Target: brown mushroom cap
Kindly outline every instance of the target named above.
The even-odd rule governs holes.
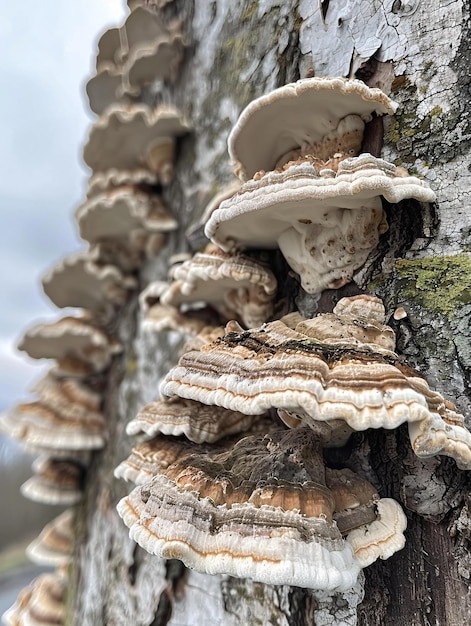
[[[326,484],[333,494],[335,499],[334,514],[334,518],[342,535],[346,534],[355,528],[374,522],[377,518],[376,506],[379,499],[377,491],[368,481],[352,471],[346,468],[337,470],[326,468]]]
[[[434,394],[425,383],[418,389],[416,384],[417,374],[409,368],[404,369],[395,354],[378,347],[327,344],[289,328],[281,322],[276,321],[246,332],[229,332],[221,339],[196,351],[185,353],[181,358],[178,365],[171,370],[162,386],[162,393],[169,396],[176,395],[250,414],[259,414],[273,408],[290,411],[307,424],[318,421],[344,419],[355,431],[370,428],[395,428],[402,423],[420,421],[428,417],[435,409]]]
[[[94,196],[78,207],[76,211],[76,217],[81,237],[87,241],[94,242],[104,238],[117,238],[127,236],[130,231],[139,229],[151,232],[167,232],[175,229],[178,225],[177,221],[168,213],[160,196],[148,194],[128,186],[124,186]]]
[[[143,104],[125,106],[115,105],[108,108],[104,114],[93,125],[87,142],[84,147],[83,156],[86,163],[94,172],[104,171],[113,168],[128,170],[136,168],[145,164],[149,152],[155,142],[169,137],[173,138],[188,133],[189,129],[178,110],[172,107],[163,105],[153,110]]]
[[[245,577],[271,584],[287,584],[326,590],[346,589],[354,584],[359,570],[349,548],[343,541],[332,519],[334,499],[325,485],[324,468],[318,444],[306,428],[301,431],[283,431],[260,437],[245,437],[227,451],[210,457],[194,454],[186,457],[167,468],[164,475],[157,475],[146,485],[138,487],[118,504],[118,512],[129,527],[131,537],[149,552],[168,558],[178,558],[197,570],[213,574],[220,573]]]
[[[277,286],[276,278],[267,266],[253,258],[238,252],[225,252],[210,243],[204,251],[196,254],[173,270],[172,275],[175,281],[162,294],[161,303],[176,306],[187,303],[204,302],[212,305],[227,319],[239,318],[246,327],[259,326],[273,314],[273,304]]]
[[[14,604],[2,617],[3,622],[8,626],[61,626],[65,623],[66,615],[66,604],[67,578],[61,571],[43,574],[32,581],[29,586],[21,590]]]
[[[40,565],[53,566],[67,565],[71,560],[73,551],[75,537],[74,532],[74,518],[75,514],[72,509],[67,509],[66,511],[47,524],[36,539],[28,545],[26,552],[28,557],[34,562]]]
[[[113,314],[115,308],[124,304],[128,298],[130,290],[136,287],[136,280],[131,276],[123,274],[116,266],[108,265],[100,266],[91,258],[88,250],[65,257],[43,277],[42,282],[44,292],[57,307],[82,307],[98,316],[108,317]]]
[[[219,407],[205,405],[191,400],[186,400],[176,397],[169,399],[165,399],[149,403],[142,408],[134,419],[127,424],[126,431],[129,436],[144,433],[151,437],[160,433],[173,436],[184,435],[190,440],[197,443],[214,442],[229,435],[245,431],[256,421],[256,416],[248,416],[241,413],[226,410]]]
[[[96,74],[88,81],[85,88],[91,111],[98,115],[102,114],[106,108],[114,103],[118,100],[118,91],[122,84],[122,69],[111,62],[101,62],[98,67]]]
[[[337,128],[340,121],[348,115],[355,114],[365,121],[369,121],[373,115],[392,114],[398,106],[380,90],[368,87],[360,80],[339,78],[320,78],[316,77],[285,85],[251,102],[242,112],[228,139],[229,153],[237,172],[243,180],[250,178],[260,170],[273,170],[282,156],[295,149],[321,142],[325,135]]]
[[[32,464],[35,475],[22,484],[20,490],[23,496],[34,501],[54,505],[65,505],[69,506],[78,502],[82,496],[82,486],[85,469],[82,463],[75,459],[65,458],[41,457]]]
[[[91,373],[101,371],[109,365],[113,356],[121,350],[121,346],[116,342],[111,340],[102,329],[97,326],[89,315],[83,315],[79,317],[66,316],[54,322],[39,323],[26,331],[18,346],[19,349],[25,351],[31,358],[50,358],[57,359],[62,373],[68,371],[71,375],[86,376]]]
[[[22,440],[34,447],[43,447],[62,450],[87,450],[101,448],[104,444],[104,416],[98,411],[101,399],[97,394],[75,380],[59,380],[50,375],[36,385],[35,390],[39,397],[36,401],[19,404],[1,416],[0,427],[11,437]]]

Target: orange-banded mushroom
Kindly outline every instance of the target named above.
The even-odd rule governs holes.
[[[272,431],[264,437],[248,436],[234,443],[230,440],[219,444],[223,451],[205,445],[171,442],[169,455],[166,441],[142,444],[130,458],[128,467],[120,471],[141,485],[118,504],[118,511],[130,529],[130,535],[147,551],[162,556],[182,559],[188,565],[200,571],[250,577],[265,583],[297,585],[324,590],[344,589],[355,583],[360,559],[352,559],[348,538],[353,528],[361,528],[365,536],[369,526],[378,521],[376,508],[379,497],[372,485],[349,470],[336,471],[325,468],[319,441],[313,432],[305,428],[298,431]],[[175,460],[172,464],[162,463],[160,459]],[[155,478],[145,483],[146,477],[153,473]]]
[[[307,423],[343,418],[355,431],[370,428],[395,428],[403,422],[417,422],[426,418],[435,410],[434,392],[422,381],[420,391],[417,387],[418,374],[402,364],[394,353],[379,346],[325,343],[296,330],[292,330],[278,320],[249,331],[231,331],[216,342],[202,347],[200,351],[183,353],[178,365],[171,370],[162,386],[163,395],[175,395],[251,414],[260,414],[273,407],[292,412]]]
[[[43,574],[36,578],[25,588],[21,590],[14,604],[2,616],[3,623],[7,626],[64,626],[66,618],[67,577],[60,569],[52,573]]]
[[[20,490],[23,496],[34,501],[54,505],[64,505],[69,506],[76,503],[83,497],[83,483],[85,472],[85,467],[78,459],[70,458],[58,458],[47,456],[36,459],[32,467],[35,474],[20,486]]]
[[[247,327],[258,326],[272,316],[277,286],[276,278],[267,265],[257,259],[238,252],[226,252],[210,243],[203,252],[196,253],[192,258],[175,268],[172,273],[174,281],[161,295],[162,304],[177,306],[202,302],[213,305],[226,319],[239,319]]]
[[[307,162],[292,165],[285,170],[270,172],[260,179],[247,181],[233,197],[222,202],[209,219],[205,231],[208,238],[226,251],[233,247],[246,248],[279,248],[292,268],[299,274],[303,288],[310,293],[316,293],[328,288],[338,288],[350,281],[355,270],[362,266],[387,228],[381,197],[391,202],[397,202],[406,198],[414,198],[424,202],[434,201],[436,195],[424,182],[413,176],[404,176],[395,166],[368,154],[364,154],[356,158],[344,160],[339,164],[337,172],[330,170],[316,171],[313,165]]]
[[[36,386],[35,391],[39,396],[37,400],[17,405],[1,416],[0,427],[6,434],[27,444],[29,448],[44,448],[61,451],[90,450],[103,447],[105,440],[105,418],[99,410],[100,396],[74,379],[62,380],[48,376]]]
[[[67,510],[47,524],[36,539],[27,546],[26,552],[28,557],[36,564],[50,566],[56,566],[66,565],[71,561],[73,552],[75,538],[74,527],[75,512],[71,509]]]
[[[173,464],[146,484],[138,487],[118,504],[118,511],[130,531],[130,536],[149,552],[167,558],[178,558],[196,570],[212,574],[223,573],[272,584],[287,584],[326,590],[345,590],[355,583],[360,570],[350,547],[342,538],[332,518],[335,500],[325,485],[324,466],[314,437],[305,431],[284,431],[266,436],[245,437],[225,452],[209,456],[192,454]]]
[[[148,441],[145,441],[134,446],[129,456],[124,460],[115,468],[114,473],[115,477],[130,481],[137,485],[144,484],[163,471],[178,460],[182,461],[184,457],[194,453],[194,445],[186,439],[167,436],[158,435]],[[212,450],[219,451],[218,445],[210,447],[208,444],[199,444],[198,450],[210,452]]]

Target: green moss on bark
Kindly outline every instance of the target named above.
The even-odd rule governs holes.
[[[464,253],[452,256],[429,257],[417,260],[400,260],[395,263],[400,277],[404,282],[402,293],[411,300],[417,302],[428,309],[449,318],[453,317],[455,310],[465,304],[471,303],[471,258],[469,254]]]

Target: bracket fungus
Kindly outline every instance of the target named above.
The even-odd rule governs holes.
[[[196,335],[202,331],[207,325],[207,321],[198,316],[196,312],[181,313],[177,307],[169,304],[165,305],[161,303],[161,297],[168,287],[168,283],[161,281],[153,281],[140,293],[139,298],[140,308],[143,318],[142,326],[150,331],[154,332],[169,331],[173,330],[188,335]]]
[[[60,451],[89,450],[101,448],[105,442],[104,432],[105,420],[99,409],[99,401],[96,394],[73,379],[54,381],[52,375],[36,386],[35,391],[38,395],[38,399],[31,402],[18,404],[0,417],[0,429],[13,438],[18,439],[34,449],[41,448]]]
[[[7,626],[62,626],[66,619],[66,607],[67,577],[62,571],[58,570],[52,573],[43,574],[33,580],[30,585],[21,591],[13,606],[2,615],[3,623]]]
[[[326,484],[326,472],[319,443],[311,430],[305,428],[298,431],[275,431],[264,437],[256,436],[244,437],[226,451],[216,454],[197,452],[187,455],[165,468],[149,482],[139,486],[118,504],[118,511],[130,530],[130,536],[149,552],[167,558],[179,558],[188,566],[207,573],[222,573],[271,584],[286,584],[330,591],[343,591],[354,585],[361,567],[349,542],[344,540],[334,519],[336,498]]]
[[[69,506],[75,504],[82,498],[83,493],[82,489],[85,472],[85,466],[79,461],[72,458],[57,458],[46,456],[35,460],[32,467],[34,475],[21,485],[20,491],[24,497],[37,502],[54,505],[64,505]]]
[[[176,108],[164,105],[152,109],[143,104],[127,105],[112,105],[106,111],[93,125],[83,151],[84,161],[95,173],[113,168],[127,170],[145,166],[158,175],[161,184],[168,184],[172,178],[175,152],[175,141],[177,137],[188,133],[190,129],[180,113]]]
[[[115,190],[121,187],[131,187],[137,190],[144,190],[150,187],[154,187],[158,185],[159,181],[157,174],[146,168],[140,167],[127,170],[112,168],[92,174],[88,180],[87,195],[87,200],[97,195]]]
[[[91,258],[89,250],[66,256],[43,277],[42,282],[44,292],[57,307],[79,307],[87,310],[98,317],[109,318],[116,308],[125,304],[129,296],[130,291],[138,285],[134,277],[122,273],[115,265],[100,265]]]
[[[119,100],[126,102],[126,98],[124,94],[119,98],[118,91],[122,84],[123,80],[122,68],[112,63],[100,63],[95,75],[88,81],[85,87],[90,109],[97,115],[103,114],[106,108]]]
[[[244,432],[238,432],[234,435],[230,435],[211,442],[204,441],[195,445],[195,442],[185,438],[158,434],[151,439],[137,444],[133,448],[129,456],[115,468],[115,476],[138,485],[144,484],[150,480],[156,475],[165,472],[167,468],[177,461],[181,462],[185,457],[195,453],[213,455],[229,450],[239,439],[251,434],[258,433],[261,437],[275,428],[276,424],[267,417],[253,420],[245,425]]]
[[[379,241],[379,236],[388,229],[380,197],[393,203],[410,197],[425,202],[433,201],[436,194],[422,181],[399,170],[395,166],[369,154],[363,154],[358,157],[343,160],[336,171],[325,169],[319,171],[309,162],[296,163],[280,171],[271,171],[259,179],[246,182],[235,195],[221,203],[208,220],[205,231],[208,238],[225,250],[235,247],[252,248],[279,248],[292,268],[299,274],[302,286],[309,293],[317,293],[327,288],[338,288],[350,281],[355,270],[362,266]]]
[[[107,336],[105,332],[94,323],[91,316],[85,313],[78,317],[66,316],[54,322],[48,322],[40,323],[27,330],[18,345],[19,349],[26,352],[32,359],[50,358],[58,360],[56,368],[58,374],[82,377],[102,371],[108,367],[114,355],[121,351],[121,345]]]
[[[373,350],[378,348],[393,352],[395,348],[395,334],[391,327],[385,324],[386,314],[382,301],[376,297],[364,294],[356,296],[342,298],[334,308],[332,313],[324,313],[307,320],[302,320],[295,326],[296,330],[321,342],[331,344],[347,344],[351,346],[368,346]]]
[[[104,238],[117,238],[127,236],[130,231],[137,230],[162,233],[174,230],[178,227],[177,221],[168,213],[160,196],[155,194],[148,194],[128,186],[124,186],[94,196],[78,207],[75,214],[81,237],[90,242],[96,242]]]
[[[103,65],[113,65],[115,66],[120,63],[122,57],[120,29],[115,27],[105,31],[101,37],[99,38],[97,46],[98,50],[96,58],[96,68],[98,72]]]
[[[74,520],[75,514],[73,509],[67,509],[44,527],[39,536],[28,545],[26,551],[28,557],[36,564],[48,566],[56,566],[67,565],[70,561],[72,557],[75,537],[74,528]]]
[[[190,441],[184,438],[180,438],[158,435],[151,439],[135,445],[127,459],[123,460],[114,470],[114,474],[116,478],[120,478],[126,481],[130,481],[137,485],[144,484],[178,460],[183,460],[184,457],[189,455],[194,451],[194,447]],[[210,449],[209,446],[200,445],[200,449]]]
[[[155,12],[150,11],[143,7],[137,7],[128,17],[122,27],[108,30],[98,42],[97,72],[87,83],[86,90],[91,110],[97,114],[101,114],[116,101],[126,101],[127,94],[138,96],[143,86],[157,80],[175,80],[183,52],[183,44],[177,23],[167,27]]]
[[[417,373],[401,363],[396,354],[377,345],[348,343],[342,345],[326,343],[297,329],[292,330],[279,320],[248,331],[228,331],[223,338],[196,351],[184,353],[177,366],[170,371],[162,386],[162,394],[169,396],[175,395],[251,414],[258,414],[274,408],[291,412],[306,423],[343,419],[353,430],[364,430],[368,428],[395,428],[404,422],[420,421],[429,417],[431,410],[428,406],[434,394],[425,383],[418,390],[416,383]],[[308,322],[300,322],[302,327]]]
[[[178,72],[183,56],[183,41],[181,35],[177,32],[172,32],[148,42],[144,42],[134,46],[131,50],[123,66],[124,74],[126,79],[123,92],[134,94],[139,93],[142,87],[155,81],[165,81],[174,82],[178,76]]]
[[[128,435],[136,435],[142,433],[152,437],[160,433],[173,436],[184,435],[191,441],[197,443],[214,442],[224,437],[247,430],[257,420],[258,416],[249,416],[238,412],[222,409],[218,407],[205,405],[195,401],[175,397],[149,403],[140,409],[136,417],[127,424],[126,431]]]
[[[352,142],[360,148],[364,123],[370,121],[373,115],[393,114],[398,105],[379,89],[369,87],[360,80],[324,77],[314,77],[287,84],[251,102],[242,112],[228,139],[228,150],[237,174],[244,180],[251,179],[259,170],[270,171],[296,158],[295,151],[299,150],[315,156],[316,151],[325,160],[337,153],[344,152],[348,156],[349,149],[343,150],[342,138],[351,145],[351,136],[360,133],[360,140]]]
[[[213,305],[226,319],[238,318],[247,327],[258,326],[272,316],[277,286],[276,278],[267,265],[256,259],[238,252],[225,252],[210,243],[203,252],[196,253],[192,258],[176,267],[172,273],[174,281],[161,295],[161,303],[176,306],[197,302],[202,302]]]

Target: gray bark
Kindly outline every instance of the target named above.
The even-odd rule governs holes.
[[[390,229],[356,279],[360,288],[384,298],[390,314],[400,305],[408,311],[408,317],[396,323],[399,351],[428,378],[428,382],[470,415],[470,341],[471,283],[468,252],[471,241],[471,212],[468,205],[471,187],[470,58],[468,43],[471,35],[469,5],[463,0],[323,0],[278,1],[176,0],[163,10],[165,18],[182,18],[188,46],[181,74],[175,86],[156,96],[146,93],[148,103],[172,102],[185,111],[194,132],[180,144],[176,179],[166,192],[166,199],[182,225],[158,257],[141,272],[141,284],[165,276],[168,255],[190,248],[184,232],[195,226],[207,201],[233,177],[226,150],[226,138],[241,109],[251,100],[278,86],[308,75],[355,75],[388,91],[402,105],[395,118],[385,124],[383,156],[426,178],[437,193],[438,203],[430,208],[410,201],[387,207]],[[345,449],[335,453],[353,469],[358,468],[378,487],[382,496],[394,497],[408,509],[407,547],[388,560],[368,567],[353,591],[333,597],[297,588],[268,586],[244,580],[198,574],[146,554],[128,539],[127,532],[114,507],[129,488],[113,477],[113,468],[129,453],[132,443],[123,430],[140,406],[156,397],[159,381],[175,361],[180,338],[175,334],[152,335],[142,331],[135,298],[120,314],[115,328],[127,350],[110,369],[105,407],[110,427],[107,447],[94,458],[77,524],[77,552],[72,575],[68,623],[93,625],[273,624],[280,625],[390,625],[399,623],[416,626],[470,623],[471,611],[469,580],[471,576],[469,478],[448,458],[421,461],[412,455],[405,430],[356,434]],[[298,300],[306,311],[314,311],[310,300],[301,294]],[[298,284],[290,279],[286,295],[295,294]],[[376,128],[372,134],[377,145],[382,135]],[[330,295],[326,293],[321,305],[328,309]]]

